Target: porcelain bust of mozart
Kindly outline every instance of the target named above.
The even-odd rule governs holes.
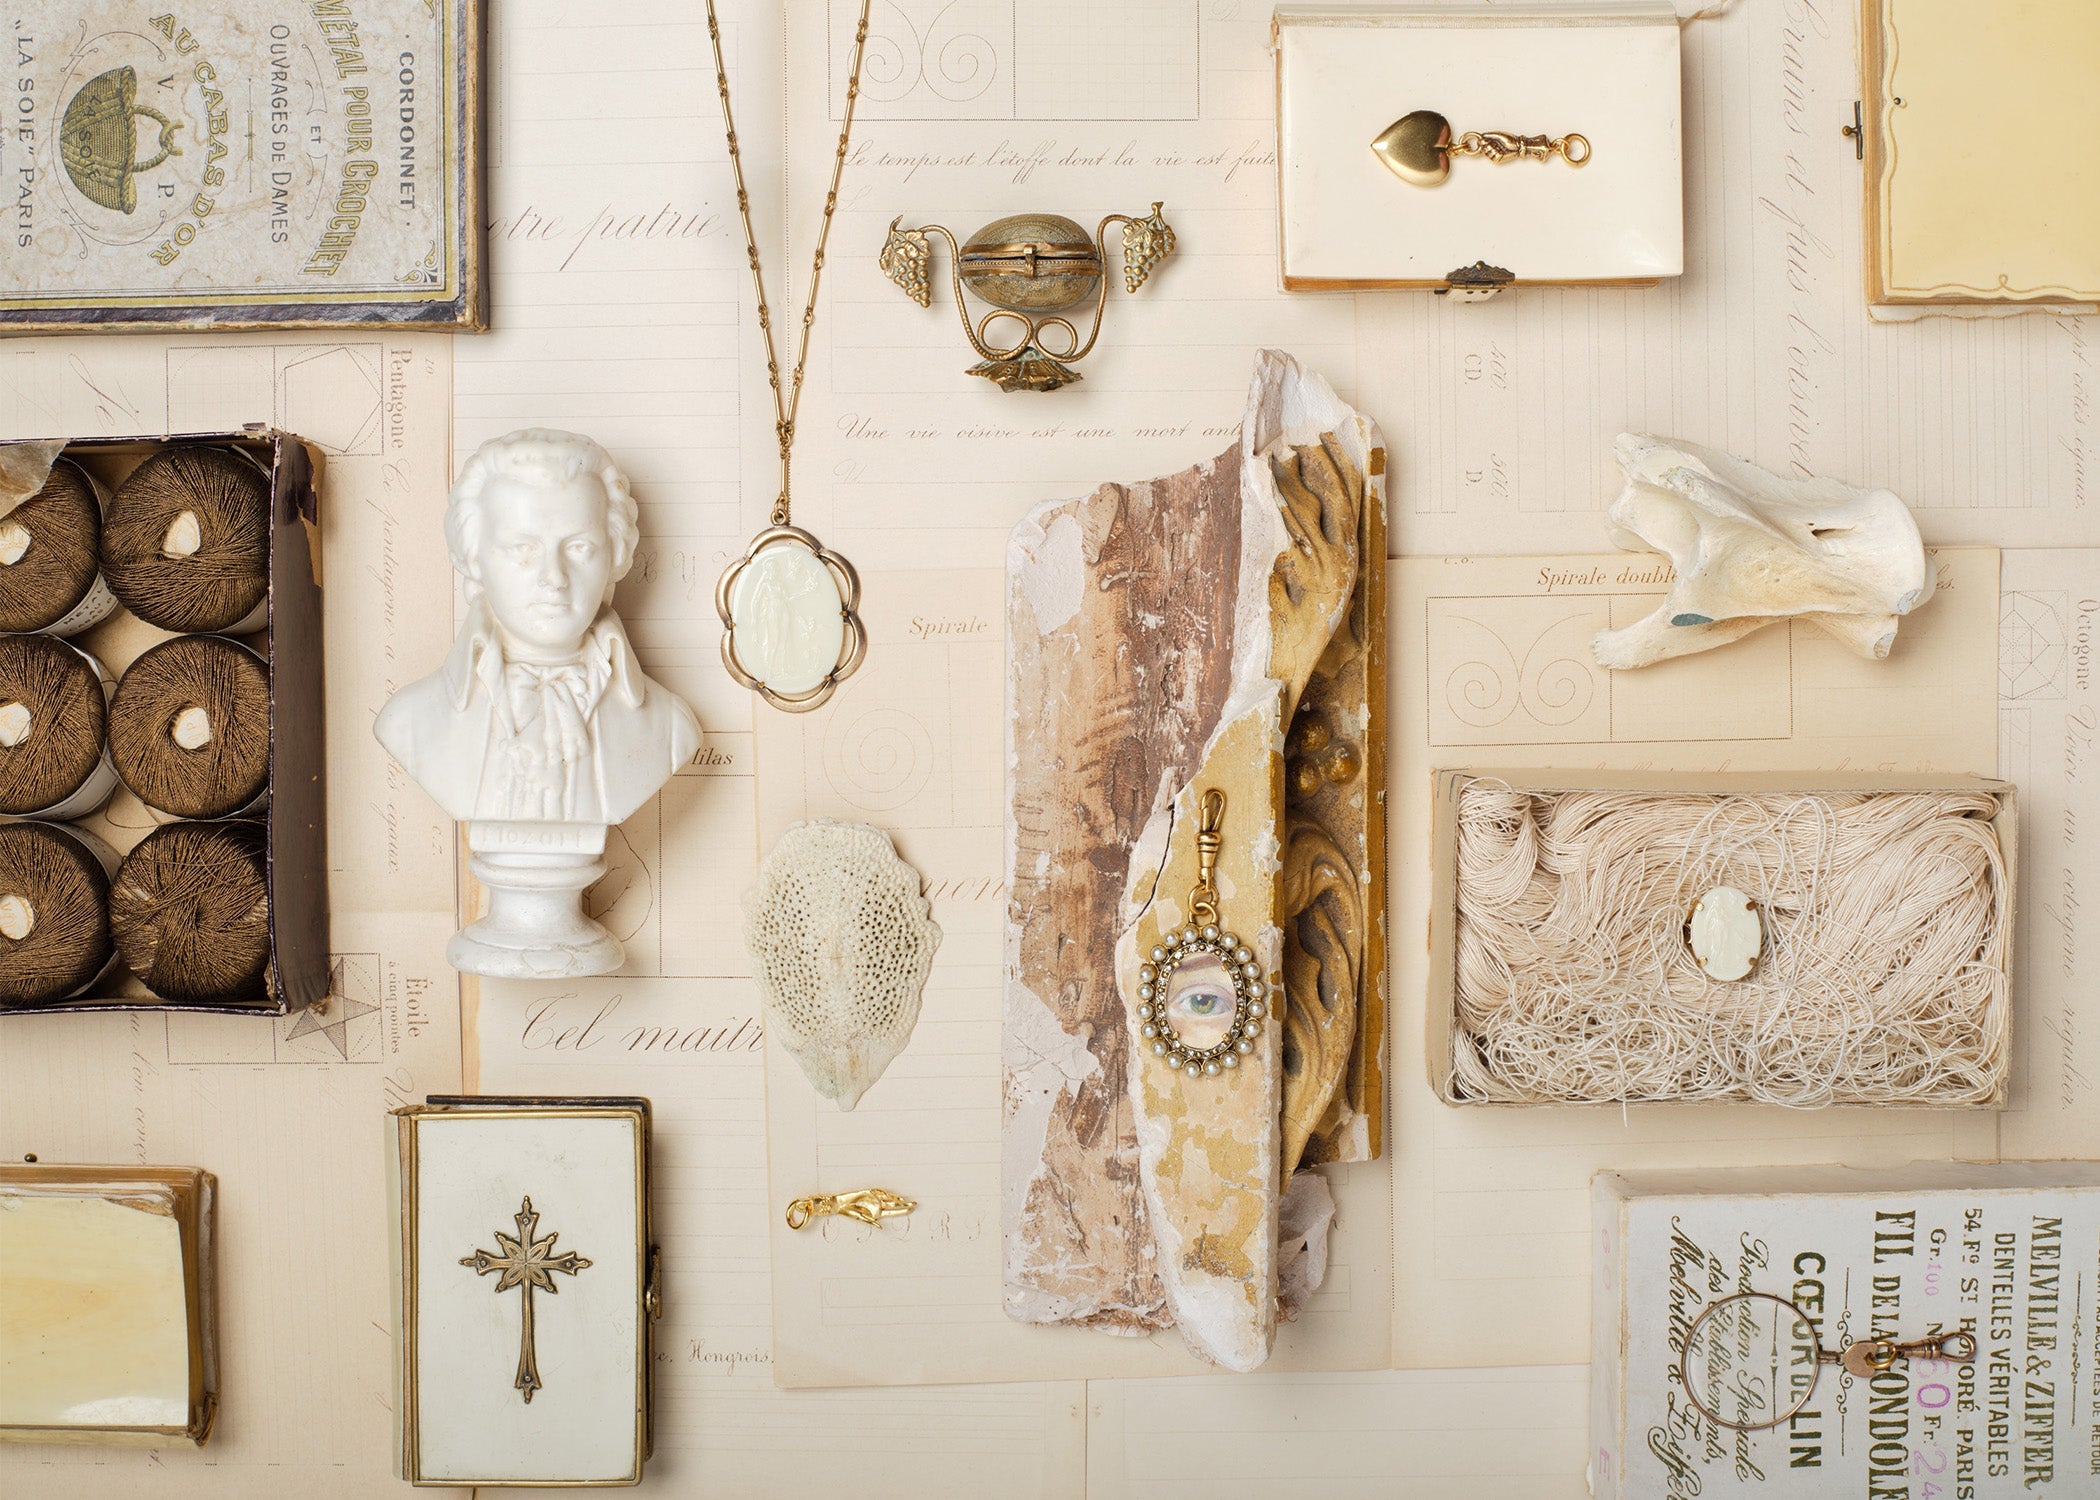
[[[374,729],[383,746],[452,817],[466,821],[474,875],[490,890],[490,913],[453,938],[447,957],[460,969],[518,977],[549,977],[608,972],[624,959],[618,940],[582,914],[581,891],[601,874],[605,828],[633,815],[701,747],[701,728],[686,703],[643,672],[611,601],[615,586],[632,565],[638,539],[637,508],[627,481],[602,446],[580,435],[531,428],[491,440],[471,455],[451,493],[443,524],[453,566],[466,581],[469,607],[465,624],[439,671],[398,691],[378,716]]]

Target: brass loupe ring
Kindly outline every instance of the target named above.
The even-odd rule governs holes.
[[[1783,1315],[1789,1315],[1806,1330],[1806,1347],[1813,1352],[1812,1370],[1819,1371],[1823,1355],[1814,1325],[1798,1306],[1789,1300],[1770,1293],[1752,1292],[1733,1294],[1710,1303],[1691,1324],[1684,1337],[1678,1368],[1679,1383],[1693,1409],[1716,1427],[1749,1432],[1766,1430],[1783,1424],[1809,1404],[1817,1382],[1813,1374],[1800,1387],[1798,1398],[1767,1421],[1749,1422],[1724,1418],[1708,1407],[1698,1396],[1691,1367],[1693,1350],[1698,1347],[1701,1330],[1718,1312],[1751,1302],[1771,1302]]]
[[[1028,317],[1021,313],[1005,309],[992,309],[978,322],[975,329],[977,341],[983,346],[986,358],[996,361],[1014,359],[1029,347],[1035,327]],[[1010,346],[1001,346],[993,343],[989,334],[990,327],[1002,318],[1010,318],[1020,323],[1025,330],[1019,340]]]
[[[1039,320],[1033,327],[1032,336],[1038,348],[1045,354],[1055,359],[1070,358],[1077,352],[1080,342],[1076,327],[1062,315]],[[1044,333],[1053,328],[1060,328],[1068,334],[1068,347],[1061,351],[1050,349],[1044,339]]]
[[[1970,1362],[1980,1347],[1972,1331],[1959,1328],[1908,1341],[1879,1333],[1847,1343],[1841,1350],[1823,1347],[1817,1322],[1798,1304],[1785,1297],[1763,1292],[1738,1292],[1711,1302],[1691,1323],[1677,1352],[1676,1378],[1693,1410],[1717,1428],[1746,1432],[1769,1430],[1791,1420],[1812,1401],[1823,1365],[1837,1365],[1854,1378],[1869,1379],[1906,1359]],[[1740,1404],[1773,1414],[1761,1420],[1723,1417],[1699,1397],[1699,1387],[1706,1384],[1732,1392]],[[1769,1302],[1779,1314],[1767,1331],[1752,1327],[1755,1306]],[[1715,1332],[1721,1342],[1702,1341],[1702,1331],[1726,1308],[1730,1314]],[[1756,1360],[1768,1361],[1761,1371]]]
[[[1053,359],[1069,359],[1079,350],[1080,342],[1075,325],[1060,315],[1037,320],[1011,309],[993,309],[976,324],[976,338],[989,352],[987,357],[994,360],[1014,359],[1032,347]],[[1010,346],[993,345],[989,328],[1000,318],[1011,318],[1021,323],[1026,331],[1018,341]],[[1068,336],[1067,348],[1061,351],[1049,348],[1043,337],[1045,332],[1054,328],[1062,329]]]

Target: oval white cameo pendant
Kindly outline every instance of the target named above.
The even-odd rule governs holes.
[[[1687,937],[1694,956],[1702,969],[1713,979],[1733,982],[1749,976],[1762,954],[1762,928],[1759,914],[1747,896],[1736,888],[1723,885],[1708,891],[1695,902],[1687,922]]]
[[[849,561],[825,549],[814,535],[795,526],[774,526],[756,535],[745,554],[722,573],[716,592],[716,608],[723,623],[722,656],[730,676],[777,708],[791,712],[808,711],[828,700],[839,682],[856,670],[866,652],[865,630],[858,616],[859,579]]]
[[[1154,1055],[1189,1078],[1216,1078],[1253,1055],[1269,1005],[1270,986],[1252,949],[1221,923],[1214,873],[1222,843],[1221,826],[1226,800],[1221,790],[1209,789],[1201,795],[1197,842],[1199,877],[1189,899],[1190,924],[1161,934],[1137,972],[1139,1037]]]

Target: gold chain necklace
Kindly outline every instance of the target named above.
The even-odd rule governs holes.
[[[825,702],[865,656],[866,634],[858,613],[860,579],[850,563],[791,522],[791,453],[825,252],[852,129],[872,0],[863,0],[853,52],[842,125],[820,227],[793,370],[785,392],[741,162],[715,3],[707,0],[706,9],[739,211],[744,228],[775,411],[782,484],[768,525],[721,575],[714,600],[724,627],[721,653],[729,674],[778,710],[804,712]]]

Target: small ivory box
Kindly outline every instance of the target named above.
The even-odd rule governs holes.
[[[389,1159],[399,1220],[395,1241],[397,1473],[416,1485],[620,1486],[638,1484],[651,1446],[651,1374],[658,1293],[649,1218],[650,1105],[638,1098],[435,1098],[393,1113],[397,1139]]]
[[[1864,266],[1870,314],[1886,322],[1940,312],[1972,316],[1985,312],[2100,313],[2100,155],[2086,149],[2052,149],[2052,143],[2090,142],[2100,130],[2100,7],[2087,0],[2027,0],[1991,11],[1992,24],[1979,26],[1977,8],[1958,0],[1860,0],[1861,83],[1858,149],[1864,187]],[[1997,130],[2007,119],[2018,119],[2027,149],[2005,150]]]
[[[2100,1275],[2100,1163],[1922,1163],[1893,1169],[1801,1168],[1598,1175],[1594,1180],[1590,1486],[1595,1500],[1875,1500],[1980,1500],[2100,1494],[2100,1418],[2091,1387],[2100,1358],[2094,1299]],[[1973,1358],[1900,1357],[1880,1372],[1855,1373],[1813,1357],[1876,1338],[1916,1341],[1962,1329],[1975,1337]],[[1679,1374],[1688,1370],[1693,1384],[1730,1421],[1800,1410],[1764,1431],[1738,1431],[1701,1416]],[[1742,1292],[1766,1294],[1753,1323],[1700,1316],[1723,1299]],[[1784,1336],[1768,1345],[1749,1335],[1775,1326]]]
[[[0,1167],[0,1439],[33,1442],[115,1443],[156,1447],[206,1441],[216,1410],[213,1289],[214,1178],[196,1168],[30,1164]]]
[[[1488,292],[1510,284],[1649,284],[1683,272],[1680,23],[1668,4],[1600,2],[1574,5],[1386,6],[1283,5],[1274,14],[1282,284],[1288,290],[1390,287]],[[1433,187],[1403,181],[1371,147],[1389,126],[1416,111],[1444,115],[1454,139],[1471,132],[1585,139],[1591,155],[1578,167],[1558,155],[1493,161],[1481,156],[1452,158],[1448,178]]]

